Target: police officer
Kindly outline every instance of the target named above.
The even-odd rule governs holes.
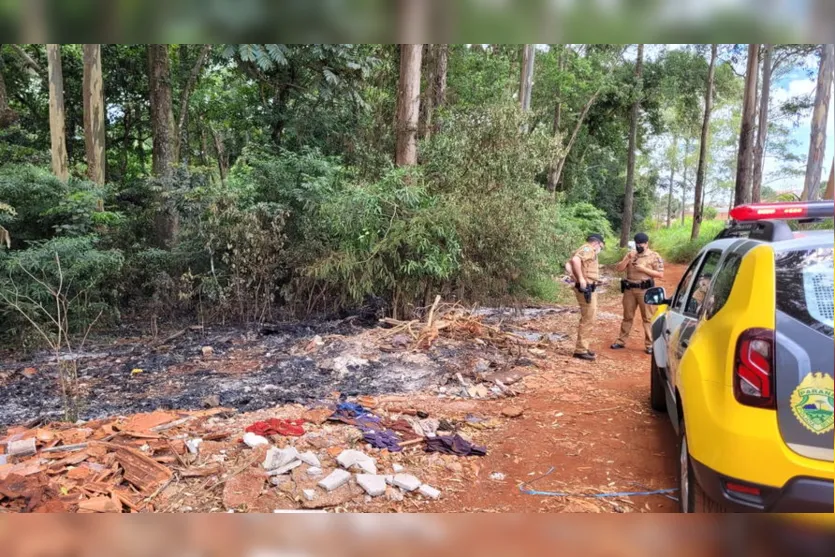
[[[580,318],[578,329],[576,347],[573,356],[580,359],[591,361],[596,359],[595,353],[589,350],[589,342],[593,324],[596,316],[597,302],[596,286],[599,279],[598,254],[605,245],[604,239],[601,234],[594,233],[587,236],[587,242],[577,250],[567,264],[575,280],[575,295],[580,308]]]
[[[611,349],[621,349],[625,347],[626,341],[631,331],[636,309],[639,308],[643,324],[645,348],[648,354],[652,353],[652,346],[651,323],[652,312],[650,307],[644,303],[644,294],[647,289],[654,286],[654,280],[663,278],[663,261],[660,255],[648,247],[649,237],[644,233],[639,233],[634,236],[636,249],[628,253],[616,266],[617,271],[621,272],[626,271],[626,279],[621,281],[621,288],[623,295],[623,319],[619,336],[616,342],[611,345]]]

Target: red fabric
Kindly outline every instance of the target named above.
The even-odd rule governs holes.
[[[256,422],[245,429],[246,432],[252,432],[258,435],[265,436],[273,435],[292,436],[301,436],[305,433],[303,427],[304,420],[300,419],[291,420],[277,419],[273,418],[268,420]]]

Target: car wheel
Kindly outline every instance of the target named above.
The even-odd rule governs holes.
[[[680,511],[684,513],[725,513],[730,512],[725,506],[713,501],[698,484],[694,474],[687,441],[686,430],[682,422],[679,449],[679,459],[678,463],[679,479],[679,491]]]
[[[660,376],[660,371],[657,366],[654,356],[651,356],[651,365],[650,396],[651,408],[656,411],[661,412],[666,411],[667,407],[665,389],[662,378]]]

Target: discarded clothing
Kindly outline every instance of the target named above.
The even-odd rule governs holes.
[[[400,434],[403,440],[407,440],[416,439],[422,437],[422,433],[421,435],[416,434],[412,425],[407,421],[401,418],[395,421],[387,420],[382,423],[388,428]]]
[[[395,432],[390,430],[385,430],[383,431],[366,431],[363,435],[364,441],[370,444],[375,448],[382,449],[386,449],[392,452],[398,452],[403,449],[399,445],[399,440]]]
[[[245,429],[246,432],[251,432],[261,436],[277,435],[288,436],[301,436],[305,433],[303,427],[304,420],[300,419],[294,419],[288,420],[272,418],[268,420],[256,422]]]
[[[370,430],[382,430],[381,422],[380,418],[372,414],[362,406],[355,403],[345,402],[337,405],[336,409],[328,420],[339,421],[357,427],[363,431]]]
[[[360,404],[349,402],[343,402],[338,404],[334,413],[335,416],[343,416],[351,418],[371,413]]]
[[[440,436],[426,439],[426,452],[437,452],[445,454],[461,456],[484,456],[487,454],[486,447],[477,446],[464,439],[458,434],[450,436]]]

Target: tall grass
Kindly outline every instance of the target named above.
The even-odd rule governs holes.
[[[725,225],[723,221],[716,220],[702,221],[699,237],[691,242],[690,237],[692,226],[692,218],[688,218],[683,225],[679,222],[668,229],[664,228],[648,232],[651,248],[659,252],[666,261],[677,263],[689,263],[703,246],[712,241]]]

